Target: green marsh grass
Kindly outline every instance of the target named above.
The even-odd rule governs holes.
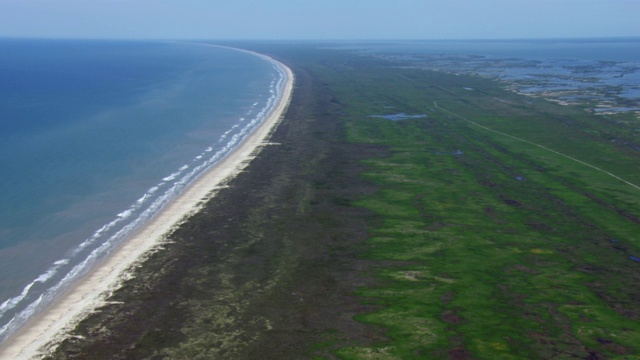
[[[639,185],[640,181],[640,155],[610,138],[615,136],[639,143],[640,134],[629,132],[634,120],[612,126],[604,119],[578,109],[513,94],[491,80],[411,69],[388,68],[326,73],[346,110],[346,131],[350,142],[376,144],[386,147],[389,155],[367,160],[365,178],[379,186],[378,192],[354,203],[373,212],[371,235],[363,257],[378,261],[378,285],[359,289],[359,295],[382,306],[378,311],[358,316],[357,320],[386,328],[389,340],[372,346],[357,346],[341,348],[336,354],[345,359],[466,358],[491,359],[552,358],[636,358],[640,352],[640,265],[629,258],[640,253],[640,191],[598,170],[557,154],[562,153]],[[369,115],[402,112],[409,114],[428,114],[428,118],[397,121],[373,118]]]

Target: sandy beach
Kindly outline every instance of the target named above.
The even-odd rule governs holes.
[[[268,139],[284,114],[291,99],[294,77],[290,69],[283,64],[264,55],[252,53],[271,62],[282,70],[286,77],[278,102],[259,127],[252,132],[235,150],[192,184],[178,197],[171,202],[165,209],[76,284],[51,306],[36,317],[0,346],[0,359],[30,359],[39,358],[52,351],[61,340],[68,336],[78,322],[104,304],[109,294],[118,288],[122,280],[131,276],[132,270],[144,260],[149,253],[162,246],[168,235],[191,215],[198,211],[203,203],[215,195],[216,191],[246,167],[261,147],[268,144]]]

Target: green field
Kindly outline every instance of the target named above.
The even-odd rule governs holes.
[[[291,107],[270,141],[245,170],[170,236],[170,241],[148,258],[99,310],[86,318],[48,359],[455,359],[640,359],[640,150],[640,120],[633,114],[594,116],[583,109],[518,95],[503,89],[504,84],[486,78],[407,68],[403,64],[310,45],[247,43],[238,45],[268,54],[288,64],[297,75]],[[378,116],[403,114],[415,117],[393,121]]]
[[[377,311],[357,316],[358,321],[387,328],[389,340],[370,346],[343,347],[337,352],[341,358],[469,358],[492,359],[539,358],[640,358],[640,263],[640,159],[639,152],[628,145],[640,143],[640,121],[633,115],[596,117],[578,108],[565,107],[507,92],[496,82],[483,78],[412,69],[351,68],[347,66],[327,72],[344,108],[347,133],[350,142],[384,145],[389,154],[364,161],[369,168],[363,176],[380,187],[375,194],[358,199],[357,204],[375,213],[366,250],[362,256],[380,263],[372,275],[379,279],[379,285],[358,289],[364,301],[381,306]],[[393,121],[370,116],[395,113],[426,114],[425,118]]]

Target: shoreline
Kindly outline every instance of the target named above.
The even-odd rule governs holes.
[[[256,152],[268,144],[268,140],[284,115],[290,102],[293,89],[294,76],[290,68],[268,56],[247,50],[234,48],[234,50],[250,53],[268,61],[281,70],[285,78],[278,101],[260,125],[251,132],[238,147],[196,180],[158,214],[96,266],[50,306],[32,319],[0,346],[0,358],[16,358],[27,359],[43,357],[55,349],[62,340],[70,336],[68,332],[72,331],[81,320],[106,303],[106,298],[121,285],[122,280],[131,276],[136,267],[144,261],[147,256],[164,244],[167,237],[193,214],[197,213],[205,202],[214,197],[217,190],[248,166]],[[217,46],[206,44],[200,44],[206,46]]]

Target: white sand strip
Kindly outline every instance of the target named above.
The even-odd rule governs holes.
[[[145,257],[164,242],[169,234],[201,207],[206,200],[214,196],[217,189],[244,169],[269,138],[287,109],[292,95],[294,76],[290,69],[283,64],[262,54],[252,53],[269,61],[282,70],[286,77],[277,104],[260,125],[230,154],[192,184],[153,219],[83,278],[53,304],[38,315],[4,343],[0,348],[0,359],[38,359],[50,352],[70,333],[81,320],[104,304],[108,295],[119,287],[121,283]]]

